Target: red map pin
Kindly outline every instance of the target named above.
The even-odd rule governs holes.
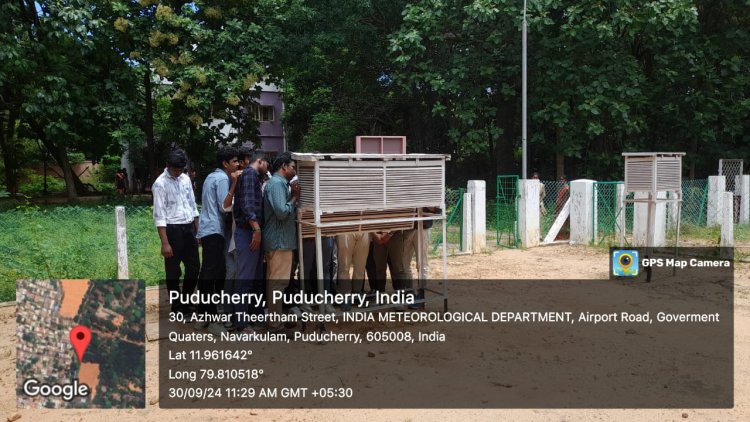
[[[70,332],[70,341],[73,346],[78,357],[79,363],[81,363],[84,354],[91,340],[91,334],[90,330],[86,326],[79,325],[72,328]]]

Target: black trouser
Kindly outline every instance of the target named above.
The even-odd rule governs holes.
[[[180,292],[179,282],[182,275],[180,264],[184,264],[185,268],[185,273],[182,294],[192,294],[195,289],[200,268],[198,245],[195,235],[194,226],[191,222],[186,224],[167,224],[166,228],[167,238],[173,252],[173,257],[164,259],[165,264],[166,280],[168,291],[176,291]],[[182,307],[174,303],[171,310],[176,311]]]
[[[207,294],[222,293],[226,274],[226,262],[224,252],[225,241],[222,235],[218,234],[212,234],[201,238],[202,254],[202,263],[198,285],[201,295]],[[215,302],[201,306],[200,310],[205,313],[216,314],[218,313]]]

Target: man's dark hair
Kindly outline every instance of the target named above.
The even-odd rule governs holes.
[[[166,162],[167,166],[172,167],[176,167],[183,168],[187,166],[188,159],[186,154],[184,150],[180,149],[175,149],[168,154]]]
[[[245,159],[253,156],[253,152],[252,148],[245,146],[243,146],[238,149],[238,156],[237,156],[240,161],[245,160]]]
[[[255,161],[263,160],[268,161],[268,160],[264,152],[260,151],[256,151],[252,154],[250,162],[251,164],[257,162]]]
[[[277,172],[282,166],[289,164],[293,162],[290,152],[285,152],[278,155],[275,159],[273,163],[272,170],[273,173]]]
[[[237,149],[233,147],[229,146],[223,146],[217,151],[216,158],[217,168],[222,169],[224,161],[231,161],[233,158],[238,157],[239,153]]]

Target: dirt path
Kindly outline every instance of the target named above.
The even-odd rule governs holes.
[[[324,421],[391,420],[399,421],[420,420],[571,420],[594,421],[625,420],[629,421],[652,420],[710,420],[733,421],[750,420],[750,265],[742,264],[736,269],[735,310],[735,408],[724,410],[681,409],[632,410],[628,409],[608,410],[483,410],[479,409],[459,410],[436,410],[404,409],[390,410],[364,409],[325,410],[311,409],[166,410],[158,408],[158,343],[147,342],[147,360],[146,399],[149,406],[144,410],[81,410],[15,410],[15,307],[0,308],[0,421],[17,413],[21,416],[20,421],[108,421],[133,420],[178,421],[260,420],[269,421],[303,420]],[[448,278],[476,279],[519,278],[604,278],[608,270],[607,251],[582,247],[551,246],[524,251],[516,250],[503,250],[492,253],[450,258],[448,264]],[[154,290],[148,292],[147,302],[152,320],[157,298]],[[442,263],[435,261],[432,265],[432,274],[442,274]],[[462,295],[463,302],[471,292],[450,291],[452,295]]]

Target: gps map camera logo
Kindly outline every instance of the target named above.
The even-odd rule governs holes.
[[[615,250],[612,254],[612,261],[613,275],[623,277],[634,277],[638,275],[639,269],[639,256],[637,250]]]

